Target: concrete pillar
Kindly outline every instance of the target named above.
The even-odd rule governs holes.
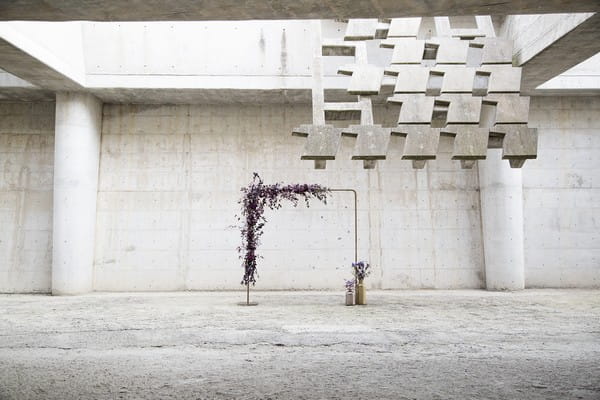
[[[510,168],[508,160],[501,160],[502,149],[490,149],[487,153],[487,159],[478,162],[480,189],[482,226],[486,280],[486,289],[491,290],[518,290],[524,288],[524,250],[522,174],[520,169]]]
[[[53,295],[86,293],[92,291],[96,209],[102,114],[102,103],[90,94],[71,92],[65,92],[56,94],[55,145],[54,172],[52,291]]]

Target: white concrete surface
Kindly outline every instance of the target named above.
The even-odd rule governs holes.
[[[523,169],[523,185],[524,203],[526,284],[530,287],[561,287],[600,286],[600,118],[600,97],[551,98],[532,98],[530,110],[530,124],[538,128],[539,136],[538,160],[529,160]]]
[[[478,161],[483,243],[485,258],[485,273],[486,289],[491,290],[518,290],[524,287],[523,213],[522,173],[520,169],[510,168],[508,162],[502,159],[502,149],[489,149],[487,153],[487,159]]]
[[[100,294],[72,297],[22,296],[0,296],[0,398],[5,399],[214,399],[528,399],[536,400],[563,399],[597,400],[600,389],[599,343],[600,299],[598,290],[529,290],[512,293],[477,291],[368,291],[369,306],[344,307],[344,290],[333,292],[257,292],[258,307],[240,307],[235,304],[243,298],[243,293],[204,293]]]
[[[373,262],[374,274],[366,281],[370,288],[473,288],[486,287],[478,170],[460,170],[458,163],[450,160],[452,141],[443,137],[441,158],[418,172],[400,158],[403,138],[392,138],[389,160],[380,162],[377,170],[366,171],[350,159],[354,146],[353,139],[344,138],[339,156],[325,171],[313,171],[311,163],[298,160],[304,143],[290,134],[292,127],[310,119],[310,106],[199,106],[105,105],[98,192],[94,252],[94,290],[119,290],[237,289],[242,272],[235,248],[239,245],[239,234],[234,227],[240,189],[257,170],[267,182],[317,182],[333,187],[349,187],[359,190],[359,258]],[[539,159],[529,160],[523,170],[523,210],[525,287],[600,287],[599,203],[599,127],[600,103],[596,97],[534,98],[531,103],[531,125],[539,129]],[[53,136],[53,103],[0,103],[0,188],[2,229],[0,233],[0,292],[51,291]],[[352,256],[352,198],[336,193],[327,206],[316,204],[309,209],[288,207],[271,213],[263,241],[258,289],[337,289],[348,274]],[[377,107],[375,118],[393,125],[397,114]],[[66,217],[74,216],[75,205]]]
[[[537,89],[544,90],[570,90],[585,93],[589,91],[600,91],[600,52],[594,56],[584,61],[561,74],[540,85]]]
[[[8,293],[19,292],[49,292],[51,285],[53,161],[54,157],[54,103],[22,103],[0,103],[0,292]]]
[[[373,262],[374,274],[366,281],[369,287],[394,288],[478,288],[483,286],[483,263],[476,170],[461,170],[458,162],[450,160],[452,141],[442,140],[442,155],[424,171],[413,171],[410,161],[401,161],[403,139],[392,138],[390,158],[373,171],[362,170],[361,161],[350,161],[355,140],[344,138],[337,161],[328,162],[328,170],[314,171],[311,162],[299,160],[304,141],[291,135],[292,128],[310,119],[311,106],[165,106],[105,105],[104,115],[95,258],[95,289],[103,290],[237,289],[243,272],[235,248],[241,243],[234,215],[239,213],[240,187],[249,183],[253,171],[259,172],[266,182],[303,182],[320,183],[333,188],[353,188],[359,192],[359,258]],[[265,258],[260,263],[258,289],[336,289],[350,273],[350,265],[353,260],[353,212],[351,195],[336,193],[326,205],[316,204],[307,210],[303,206],[270,212],[260,251]],[[394,121],[397,116],[392,110],[376,109],[376,119]]]
[[[72,92],[62,92],[57,94],[56,105],[53,211],[52,294],[74,294],[85,293],[93,290],[93,268],[98,178],[102,117],[102,103],[92,95]]]

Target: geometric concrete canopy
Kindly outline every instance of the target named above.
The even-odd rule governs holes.
[[[283,1],[255,0],[244,2],[233,0],[209,0],[205,1],[179,0],[164,1],[158,0],[137,1],[133,3],[120,0],[91,0],[83,2],[78,0],[59,0],[55,1],[33,0],[0,1],[0,20],[68,21],[73,20],[108,21],[186,21],[219,20],[280,19],[372,18],[424,17],[428,16],[465,15],[501,15],[541,13],[578,12],[591,12],[600,11],[600,3],[596,0],[553,0],[535,1],[507,0],[499,2],[492,2],[485,0],[465,0],[458,2],[445,0],[427,1],[418,0],[348,1],[320,0]]]

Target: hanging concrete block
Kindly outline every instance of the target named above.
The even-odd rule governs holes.
[[[450,38],[442,38],[436,37],[426,41],[427,44],[436,45],[438,46],[436,59],[436,64],[466,64],[469,45],[469,41],[462,41]]]
[[[409,160],[430,160],[435,159],[438,150],[440,135],[440,129],[436,128],[432,128],[428,125],[399,125],[396,127],[392,128],[392,134],[406,137],[406,140],[402,159]]]
[[[347,128],[342,128],[342,134],[348,136],[352,136],[357,138],[352,159],[355,160],[385,160],[389,143],[391,131],[391,128],[384,128],[380,125],[352,125]]]
[[[513,44],[511,40],[493,37],[488,37],[484,38],[476,38],[472,43],[483,45],[482,50],[481,64],[512,64],[513,48]]]
[[[518,94],[492,94],[482,98],[488,102],[496,103],[496,108],[495,123],[500,124],[510,124],[527,123],[529,108],[529,97],[522,97]]]
[[[457,38],[471,39],[479,37],[494,37],[495,33],[492,21],[490,16],[474,16],[474,21],[477,28],[452,28],[449,17],[435,17],[434,20],[437,36]]]
[[[334,160],[340,145],[341,133],[341,129],[335,127],[331,125],[301,125],[300,127],[294,128],[292,135],[306,137],[307,141],[305,147],[304,152],[301,159],[306,160]]]
[[[473,86],[472,95],[475,96],[485,96],[488,94],[490,78],[491,73],[486,71],[476,71],[473,82]]]
[[[452,124],[478,124],[480,119],[482,99],[481,97],[474,97],[469,94],[443,94],[438,100],[450,102],[448,112],[447,123]]]
[[[509,124],[504,125],[498,124],[492,128],[492,133],[503,135],[502,145],[503,153],[503,158],[510,161],[511,167],[516,168],[520,168],[527,159],[537,159],[537,137],[538,139],[537,129],[528,127],[524,124],[521,125]]]
[[[425,93],[429,77],[429,68],[418,65],[393,65],[386,69],[386,74],[397,75],[394,89],[394,93]]]
[[[512,65],[504,64],[506,65],[483,65],[476,70],[479,72],[487,72],[489,75],[488,93],[519,93],[521,84],[521,68],[517,67],[512,67]]]
[[[391,20],[387,37],[389,38],[406,37],[412,37],[417,38],[422,18],[418,17],[414,18],[395,18]]]
[[[394,104],[400,104],[401,106],[398,123],[401,124],[412,124],[416,123],[423,124],[429,124],[431,120],[435,98],[430,96],[425,96],[425,94],[417,94],[411,95],[403,94],[399,94],[387,99],[388,102]]]
[[[421,64],[423,57],[425,42],[424,40],[418,40],[411,38],[396,38],[392,39],[388,39],[381,42],[380,46],[386,48],[394,48],[391,64]]]
[[[428,96],[438,96],[441,94],[442,90],[445,80],[445,72],[437,70],[430,70],[427,82],[427,85],[425,93]]]
[[[449,106],[450,105],[449,101],[439,100],[434,100],[434,105],[432,113],[431,122],[430,120],[431,127],[436,128],[441,128],[446,126],[447,122]]]
[[[485,128],[481,128],[475,125],[450,125],[440,131],[442,132],[440,133],[454,136],[454,146],[452,156],[452,160],[470,160],[485,159],[488,147],[489,129]]]
[[[345,42],[346,41],[370,40],[374,39],[377,27],[378,27],[378,19],[350,19],[348,22],[344,38]]]
[[[462,65],[438,65],[431,71],[440,71],[444,73],[443,84],[441,88],[441,93],[471,93],[473,89],[475,70],[472,68],[468,68]]]
[[[362,64],[352,64],[339,68],[338,73],[352,76],[347,92],[350,94],[357,95],[375,95],[379,93],[383,77],[383,69],[374,65]]]

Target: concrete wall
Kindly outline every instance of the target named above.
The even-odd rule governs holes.
[[[239,211],[240,187],[248,183],[253,171],[259,172],[266,182],[305,182],[356,189],[359,193],[359,258],[371,261],[376,266],[369,285],[386,288],[429,287],[433,288],[482,287],[482,257],[477,172],[460,170],[457,163],[449,160],[450,143],[444,141],[444,158],[422,171],[414,171],[409,162],[400,160],[402,139],[394,139],[391,160],[380,165],[380,170],[366,172],[358,162],[350,161],[354,140],[345,140],[337,161],[330,162],[326,171],[313,171],[312,163],[299,160],[305,140],[290,136],[292,128],[311,119],[309,106],[153,106],[105,105],[104,114],[96,244],[95,285],[96,290],[238,289],[242,271],[235,249],[241,243],[234,216]],[[315,204],[309,210],[286,207],[270,214],[261,249],[259,288],[341,288],[343,278],[350,276],[350,265],[353,259],[352,196],[346,193],[336,193],[327,205]]]
[[[100,167],[94,273],[94,290],[237,289],[243,273],[235,249],[240,242],[235,216],[239,211],[239,188],[248,183],[254,170],[260,173],[266,182],[316,182],[332,187],[350,187],[359,191],[359,258],[371,261],[376,268],[367,283],[381,288],[479,288],[485,283],[477,170],[462,170],[449,157],[452,142],[442,137],[442,156],[423,170],[413,170],[408,162],[400,160],[403,138],[392,138],[390,158],[373,171],[363,170],[358,162],[349,161],[354,141],[344,137],[338,161],[328,163],[326,171],[314,171],[310,162],[299,161],[305,139],[290,136],[291,128],[312,119],[307,105],[223,106],[182,105],[178,106],[104,105]],[[600,187],[600,119],[600,98],[532,98],[530,120],[540,131],[538,160],[528,160],[523,169],[525,256],[526,287],[600,287]],[[0,103],[0,292],[50,291],[50,284],[54,131],[54,103]],[[257,288],[341,288],[342,278],[350,276],[349,266],[353,258],[352,221],[352,197],[345,193],[334,194],[327,205],[314,203],[310,209],[287,207],[270,213],[261,248],[260,278]],[[394,110],[376,109],[376,119],[388,125],[395,119]]]
[[[51,279],[53,158],[54,150],[54,103],[22,103],[0,103],[0,292],[49,292]]]
[[[538,159],[527,161],[523,170],[526,285],[530,287],[600,287],[600,97],[538,97],[531,100],[530,125],[539,127],[539,142]]]

